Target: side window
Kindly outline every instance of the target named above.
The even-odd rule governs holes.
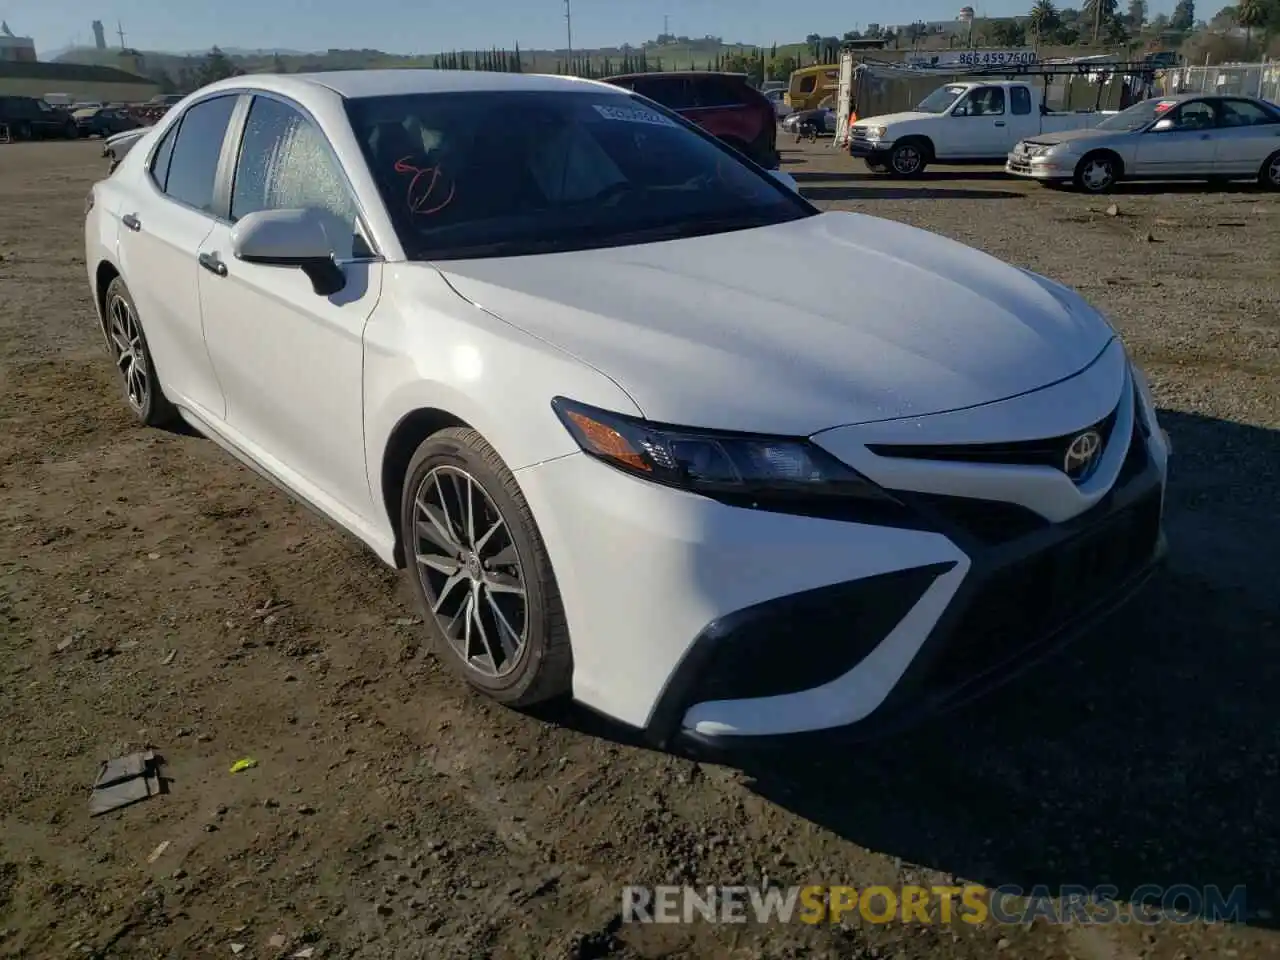
[[[699,107],[723,107],[744,105],[746,100],[740,85],[723,77],[709,76],[697,78],[691,81],[695,105]]]
[[[1214,108],[1207,101],[1192,101],[1181,106],[1172,116],[1174,129],[1190,131],[1213,129],[1217,124]]]
[[[253,212],[282,209],[308,209],[322,214],[331,225],[330,235],[337,246],[335,253],[341,259],[370,256],[369,248],[358,235],[358,213],[356,205],[326,138],[315,125],[290,105],[268,97],[256,96],[253,101],[247,119],[234,178],[230,213],[233,221]]]
[[[216,173],[223,141],[239,95],[227,95],[200,102],[188,109],[182,117],[170,160],[164,191],[172,198],[197,209],[212,213]]]
[[[1223,126],[1232,127],[1274,124],[1278,122],[1276,117],[1267,112],[1263,107],[1250,101],[1233,99],[1225,99],[1220,102]]]
[[[665,77],[663,78],[636,80],[635,92],[640,94],[673,110],[689,109],[695,105],[689,89],[689,84],[682,78]]]
[[[815,90],[817,83],[817,78],[813,75],[808,75],[801,78],[799,90],[803,94],[811,93]]]
[[[161,191],[165,190],[175,141],[177,136],[181,120],[171,126],[162,139],[151,160],[150,175]]]
[[[1010,90],[1010,99],[1011,113],[1015,115],[1029,115],[1032,111],[1032,101],[1030,90],[1024,86],[1012,86]]]

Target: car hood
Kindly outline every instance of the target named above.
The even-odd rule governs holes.
[[[1005,399],[1061,380],[1089,366],[1112,338],[1110,326],[1075,293],[953,241],[899,223],[847,212],[829,212],[784,224],[681,240],[536,256],[441,262],[436,266],[461,296],[603,372],[628,393],[648,419],[685,425],[801,436],[838,425],[931,414]]]
[[[1126,131],[1100,130],[1093,128],[1082,128],[1053,133],[1045,133],[1027,137],[1025,141],[1043,145],[1055,145],[1075,141],[1103,139],[1126,135]]]
[[[876,126],[934,118],[941,115],[920,111],[908,111],[884,115],[862,118],[857,121],[856,126]]]

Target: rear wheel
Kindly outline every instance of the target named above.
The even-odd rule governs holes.
[[[1100,194],[1108,192],[1114,187],[1120,176],[1120,168],[1117,158],[1107,153],[1096,153],[1085,156],[1075,170],[1074,179],[1075,185],[1083,191],[1094,194]]]
[[[22,121],[16,124],[12,128],[12,134],[14,139],[19,140],[29,140],[33,139],[33,131],[29,122]]]
[[[176,410],[164,394],[134,302],[123,280],[117,276],[108,286],[104,300],[105,329],[109,348],[124,389],[126,401],[137,420],[144,426],[161,427],[176,423],[180,418]]]
[[[408,578],[440,655],[472,686],[499,702],[518,707],[530,706],[571,692],[572,660],[568,630],[555,577],[533,515],[508,467],[478,432],[468,428],[448,428],[424,440],[407,468],[401,503],[401,528]]]
[[[1272,190],[1280,190],[1280,151],[1276,151],[1264,162],[1259,175],[1259,181],[1262,186]]]

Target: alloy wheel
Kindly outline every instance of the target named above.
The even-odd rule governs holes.
[[[109,337],[114,354],[116,365],[123,379],[129,404],[138,414],[145,414],[150,396],[150,386],[146,348],[142,339],[141,330],[130,304],[123,297],[113,296],[108,306]]]
[[[1081,174],[1082,181],[1088,190],[1095,192],[1105,189],[1110,186],[1114,179],[1114,175],[1111,162],[1103,158],[1095,158],[1086,163]]]
[[[1277,153],[1269,160],[1265,174],[1266,179],[1268,184],[1274,188],[1280,188],[1280,153]]]
[[[441,465],[429,470],[419,485],[414,498],[414,554],[417,572],[430,608],[449,645],[468,669],[490,679],[501,679],[516,669],[528,640],[528,592],[523,570],[509,525],[480,482],[461,468]]]
[[[893,167],[899,174],[908,175],[915,173],[919,168],[922,160],[921,153],[916,147],[907,145],[900,148],[894,154],[892,158]]]

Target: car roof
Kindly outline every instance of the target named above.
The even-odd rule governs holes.
[[[216,84],[220,88],[240,88],[251,86],[284,94],[303,94],[307,88],[322,87],[346,99],[412,94],[477,92],[572,91],[606,86],[598,82],[579,78],[534,74],[517,74],[501,72],[421,69],[379,69],[375,70],[333,71],[296,74],[255,74],[238,76]]]
[[[720,77],[745,80],[748,74],[724,71],[710,71],[685,70],[681,71],[653,71],[614,75],[604,79],[606,83],[621,80],[630,80],[644,78],[693,77],[699,78],[708,77]]]

